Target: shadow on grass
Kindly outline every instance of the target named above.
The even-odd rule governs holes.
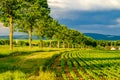
[[[12,57],[4,61],[0,61],[0,74],[4,73],[8,71],[12,72],[19,71],[27,75],[28,77],[34,75],[38,76],[39,74],[40,68],[43,67],[48,66],[48,64],[52,64],[49,62],[51,62],[51,58],[45,58],[31,59],[25,60],[25,61],[17,57],[12,58]],[[45,67],[44,69],[46,69]]]

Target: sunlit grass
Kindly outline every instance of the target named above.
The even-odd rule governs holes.
[[[71,50],[69,49],[64,49],[60,48],[62,49],[56,48],[44,48],[34,47],[30,49],[29,47],[14,47],[12,51],[8,48],[10,47],[6,45],[7,46],[0,46],[0,80],[28,80],[26,79],[33,77],[33,76],[36,78],[31,80],[40,80],[40,78],[44,75],[44,78],[46,74],[46,76],[49,76],[44,79],[56,80],[54,79],[55,77],[53,76],[55,76],[53,72],[43,72],[39,69],[44,66],[47,61],[48,63],[50,59],[51,61],[52,56],[57,55],[59,55],[61,51],[62,52],[63,52],[67,50]],[[43,80],[43,78],[41,79]]]
[[[39,71],[39,75],[37,76],[33,76],[29,77],[29,80],[56,80],[56,74],[53,72],[49,72],[45,71],[47,72],[41,71]]]
[[[8,72],[1,73],[0,76],[0,80],[26,80],[26,74],[22,73],[24,72],[18,71],[6,71]]]
[[[63,50],[65,49],[52,48],[43,48],[35,47],[29,48],[28,46],[20,47],[14,47],[12,51],[11,49],[10,51],[9,46],[5,45],[7,46],[0,46],[0,55],[8,55],[12,54],[12,53],[17,51],[18,52],[23,52],[34,51],[38,51],[39,53],[39,50],[45,51],[46,52],[50,50],[51,50],[52,53],[52,50],[57,50],[55,51],[59,50]]]

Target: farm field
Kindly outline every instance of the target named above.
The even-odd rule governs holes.
[[[74,51],[66,52],[62,53],[60,57],[55,60],[55,62],[51,68],[52,69],[56,72],[56,75],[58,80],[120,80],[120,51],[110,51],[94,50],[76,50],[78,51]]]
[[[15,47],[13,51],[9,51],[8,48],[8,46],[1,46],[0,49],[0,80],[119,80],[120,78],[120,51],[115,51],[97,50],[86,50],[82,49],[82,50],[77,49],[53,48],[42,48],[34,47],[31,49],[30,49],[27,47],[21,48],[23,47]]]

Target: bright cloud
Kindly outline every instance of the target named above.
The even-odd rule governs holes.
[[[9,35],[10,30],[9,27],[4,27],[2,23],[0,23],[0,35]],[[26,33],[18,32],[14,32],[13,35],[28,35]]]
[[[4,35],[9,34],[9,28],[7,27],[3,27],[3,25],[4,24],[0,23],[0,35]]]
[[[112,10],[120,10],[120,0],[48,0],[48,4],[51,9],[51,16],[55,18],[55,19],[59,19],[72,18],[73,20],[73,16],[76,17],[75,15],[71,15],[71,13],[70,15],[71,11],[97,11]]]
[[[120,18],[119,18],[116,20],[119,25],[120,23]]]
[[[2,22],[1,24],[0,22],[0,28],[1,30],[8,29],[8,27],[4,27]]]
[[[56,9],[60,8],[58,9],[71,10],[79,10],[89,11],[93,10],[91,11],[96,10],[108,10],[115,9],[120,10],[120,0],[48,0],[49,6],[52,8],[58,8]]]
[[[9,30],[9,28],[8,27],[4,27],[2,23],[0,23],[0,32],[5,30]]]
[[[117,18],[115,21],[118,23],[115,25],[110,25],[107,27],[112,28],[120,28],[120,18]]]

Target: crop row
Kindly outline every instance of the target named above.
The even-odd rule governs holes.
[[[69,76],[65,76],[67,75],[67,72],[65,72],[65,66],[68,66],[68,71],[73,79],[76,80],[86,80],[91,79],[91,80],[93,79],[98,80],[105,79],[103,80],[110,79],[120,79],[120,67],[119,69],[120,63],[120,57],[119,59],[120,55],[119,52],[112,52],[108,51],[110,52],[104,51],[98,51],[92,50],[94,51],[88,51],[90,50],[87,51],[83,50],[85,51],[79,50],[81,51],[76,51],[66,52],[61,55],[61,64],[62,70],[61,68],[62,76],[65,80],[69,80],[70,79]]]

